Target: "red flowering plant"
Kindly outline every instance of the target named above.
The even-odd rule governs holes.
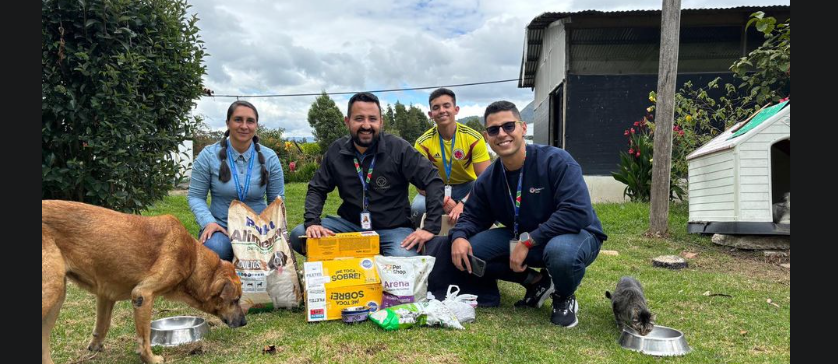
[[[620,152],[620,159],[619,170],[611,173],[614,179],[625,184],[624,195],[632,201],[641,202],[649,202],[651,197],[652,172],[653,162],[654,130],[655,124],[651,121],[653,117],[650,109],[648,114],[639,121],[635,121],[624,133],[628,140],[628,149]],[[683,188],[681,187],[677,176],[673,175],[670,184],[670,199],[682,199],[684,194]],[[673,129],[673,144],[684,135],[684,131],[676,125]]]
[[[630,198],[631,201],[647,202],[650,200],[652,172],[652,160],[653,142],[648,116],[642,119],[634,122],[632,126],[624,131],[624,135],[628,140],[628,147],[624,150],[620,152],[620,163],[618,172],[612,172],[613,178],[625,184],[624,195]]]

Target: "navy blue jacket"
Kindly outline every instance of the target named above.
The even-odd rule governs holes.
[[[518,233],[529,232],[537,245],[545,244],[554,237],[564,234],[575,234],[584,229],[604,241],[608,239],[592,206],[587,186],[583,178],[581,167],[566,151],[555,147],[543,145],[526,145],[527,154],[525,159]],[[450,241],[459,238],[469,238],[489,228],[497,220],[512,231],[514,219],[514,210],[501,161],[498,159],[480,175],[474,184],[472,192],[456,225],[449,234]],[[515,184],[510,186],[514,192],[517,187],[519,171],[508,173]]]

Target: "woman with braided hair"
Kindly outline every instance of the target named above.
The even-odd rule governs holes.
[[[209,248],[217,253],[221,259],[232,261],[233,253],[230,239],[226,230],[228,210],[231,202],[235,199],[242,201],[257,213],[261,213],[267,206],[266,200],[272,202],[278,195],[284,199],[284,179],[280,161],[276,153],[272,150],[259,144],[259,139],[256,133],[258,125],[258,112],[252,104],[246,101],[234,101],[228,109],[226,123],[228,129],[219,143],[206,146],[201,152],[194,163],[188,195],[188,203],[201,229],[199,240]],[[211,204],[206,204],[207,193],[211,193]]]

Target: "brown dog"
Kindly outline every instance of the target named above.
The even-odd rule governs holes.
[[[242,292],[241,281],[230,263],[219,259],[218,255],[198,242],[174,216],[145,217],[121,213],[103,208],[76,202],[45,200],[42,204],[42,363],[52,363],[49,338],[66,294],[66,277],[97,296],[97,319],[88,350],[99,351],[110,325],[114,302],[131,299],[141,359],[147,363],[160,363],[164,358],[152,354],[150,343],[150,325],[154,298],[161,295],[167,298],[184,302],[197,309],[218,316],[228,326],[235,328],[246,324],[245,316],[239,304]]]

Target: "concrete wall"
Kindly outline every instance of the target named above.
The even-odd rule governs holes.
[[[623,193],[626,185],[609,176],[584,176],[591,198],[592,203],[620,203],[630,201],[623,196]]]

